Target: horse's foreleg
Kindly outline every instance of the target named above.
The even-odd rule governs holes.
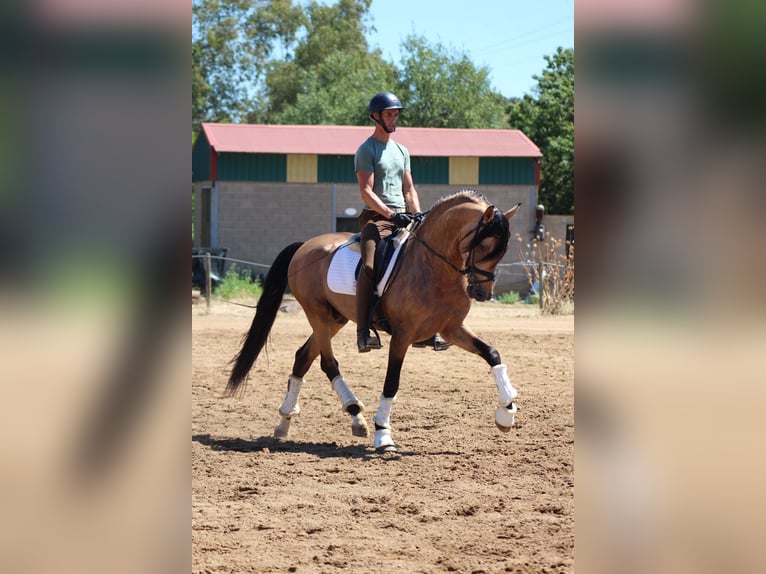
[[[508,376],[506,365],[499,364],[491,368],[493,373],[498,391],[498,404],[495,415],[495,420],[497,428],[503,432],[508,432],[514,424],[517,407],[514,401],[518,394],[517,390],[513,387]]]
[[[495,421],[497,428],[503,432],[508,432],[515,423],[515,418],[517,407],[514,401],[518,393],[511,383],[507,371],[506,365],[502,363],[501,356],[497,350],[477,337],[470,328],[465,325],[461,325],[457,328],[443,331],[442,336],[449,342],[481,357],[490,365],[498,392],[498,404],[495,415]]]
[[[373,418],[375,426],[374,447],[377,451],[390,452],[395,451],[396,447],[391,435],[390,417],[392,408],[395,401],[399,386],[402,365],[407,346],[401,347],[395,337],[391,341],[387,371],[383,392],[380,397],[378,408]]]

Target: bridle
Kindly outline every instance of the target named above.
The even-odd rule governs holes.
[[[468,288],[481,283],[496,281],[496,273],[479,268],[475,264],[475,251],[484,238],[493,235],[502,239],[504,235],[506,240],[502,248],[494,250],[498,253],[497,260],[504,254],[507,247],[508,234],[493,233],[493,229],[500,224],[499,218],[503,218],[503,214],[495,208],[493,219],[486,224],[482,215],[474,229],[470,231],[459,240],[459,244],[473,232],[468,253],[463,268],[458,267],[414,233],[413,237],[433,254],[457,272],[468,277]],[[484,279],[477,279],[477,275]]]

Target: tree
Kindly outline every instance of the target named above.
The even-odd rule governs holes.
[[[370,124],[366,110],[372,93],[390,89],[395,81],[395,73],[393,67],[385,62],[376,54],[364,54],[356,52],[336,52],[327,56],[323,62],[307,71],[301,81],[301,90],[294,103],[285,105],[281,112],[273,115],[272,121],[285,124],[332,125],[365,125]]]
[[[407,108],[401,124],[422,127],[467,128],[503,128],[505,107],[507,103],[503,96],[492,91],[489,79],[489,69],[485,67],[476,67],[465,54],[457,53],[451,54],[440,42],[430,46],[425,38],[413,34],[406,38],[403,48],[404,52],[396,92]]]
[[[306,21],[303,11],[290,0],[192,0],[192,126],[195,131],[202,121],[240,121],[256,102],[257,88],[262,80],[266,65],[276,45],[284,47],[292,44],[299,28]]]
[[[367,22],[371,0],[340,0],[334,5],[325,5],[313,0],[306,6],[301,39],[295,44],[293,53],[283,60],[271,63],[265,77],[265,106],[253,110],[249,117],[250,121],[261,121],[265,123],[301,123],[305,124],[326,123],[357,124],[360,120],[358,103],[363,92],[369,98],[369,80],[378,83],[389,80],[393,73],[391,65],[383,62],[379,52],[370,52],[365,36],[369,29]],[[352,103],[354,108],[343,107]]]
[[[559,47],[553,56],[546,56],[547,67],[540,76],[532,76],[538,82],[531,95],[525,95],[522,99],[512,102],[508,109],[509,123],[512,128],[522,130],[542,151],[539,199],[549,214],[574,214],[574,50]]]

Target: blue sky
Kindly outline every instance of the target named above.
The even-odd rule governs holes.
[[[542,73],[546,66],[544,56],[553,54],[557,47],[570,48],[574,47],[574,0],[474,0],[467,2],[455,2],[448,0],[373,0],[370,10],[373,25],[378,30],[368,35],[369,46],[380,48],[385,58],[399,66],[400,62],[399,48],[405,38],[412,33],[423,36],[432,44],[441,43],[452,52],[465,53],[476,66],[486,66],[490,71],[490,80],[494,89],[507,97],[520,97],[530,92],[536,83],[531,76]]]

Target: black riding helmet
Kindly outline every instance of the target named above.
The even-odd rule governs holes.
[[[368,112],[371,119],[380,125],[387,133],[391,133],[383,122],[373,116],[374,113],[378,113],[388,109],[397,109],[402,110],[404,109],[398,97],[392,93],[388,92],[382,92],[373,96],[368,106]]]

